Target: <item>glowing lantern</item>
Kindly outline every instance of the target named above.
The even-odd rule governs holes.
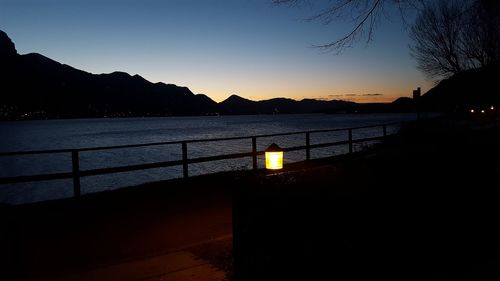
[[[265,150],[265,155],[266,169],[276,170],[277,169],[282,169],[283,167],[283,151],[277,144],[273,143]]]

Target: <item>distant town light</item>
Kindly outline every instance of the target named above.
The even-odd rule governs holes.
[[[485,113],[485,110],[481,110],[481,113]]]
[[[494,106],[492,104],[490,108],[492,110],[494,110]]]
[[[276,170],[278,169],[282,169],[283,167],[283,151],[277,144],[273,143],[265,150],[265,155],[266,169]]]
[[[470,112],[473,113],[475,112],[474,109],[471,109]]]

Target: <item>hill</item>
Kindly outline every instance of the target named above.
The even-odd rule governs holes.
[[[344,112],[351,111],[358,106],[356,103],[336,100],[328,101],[309,99],[305,99],[298,101],[287,98],[277,98],[259,101],[254,101],[246,99],[236,95],[231,95],[230,97],[220,103],[218,108],[222,114],[280,114],[303,113],[323,113]]]
[[[421,97],[421,110],[453,112],[467,111],[470,107],[487,107],[500,104],[500,95],[498,95],[498,84],[497,86],[498,73],[500,73],[500,64],[494,64],[486,67],[464,71],[442,81],[437,85],[431,89]]]

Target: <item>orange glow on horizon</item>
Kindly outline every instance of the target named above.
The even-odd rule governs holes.
[[[193,76],[179,80],[173,79],[169,82],[179,86],[186,86],[195,94],[204,94],[217,102],[223,101],[232,95],[237,95],[243,98],[255,101],[267,100],[275,98],[289,98],[299,101],[305,99],[330,100],[337,100],[350,101],[358,103],[389,103],[401,97],[412,97],[413,90],[420,86],[423,94],[433,86],[431,82],[410,79],[406,79],[386,81],[379,81],[372,78],[348,78],[344,79],[340,76],[329,80],[325,78],[324,80],[317,77],[310,78],[302,76],[296,77],[287,77],[284,79],[278,79],[284,77],[250,77],[231,79],[217,80],[201,75],[199,76]]]
[[[299,101],[305,99],[328,100],[338,100],[354,102],[359,103],[390,103],[399,98],[400,97],[411,97],[410,93],[389,95],[381,94],[350,94],[328,95],[315,94],[307,95],[302,94],[292,95],[266,94],[259,94],[261,95],[239,93],[235,92],[230,94],[224,95],[216,95],[206,94],[216,102],[221,102],[229,97],[234,94],[246,99],[254,101],[259,101],[272,99],[277,98],[287,98]]]
[[[389,103],[401,97],[412,97],[414,88],[421,87],[423,94],[434,86],[431,82],[404,76],[391,75],[387,74],[379,78],[376,74],[364,75],[357,73],[335,73],[331,74],[327,71],[313,74],[305,71],[293,71],[289,74],[268,73],[264,69],[263,73],[246,72],[246,69],[229,73],[225,78],[214,77],[209,73],[204,72],[184,74],[185,76],[176,75],[176,73],[169,73],[169,83],[187,87],[195,94],[203,93],[217,102],[222,102],[233,94],[254,101],[267,100],[275,98],[289,98],[299,101],[303,99],[334,100],[350,101],[360,103]],[[161,81],[166,75],[153,80]],[[174,74],[177,78],[172,77]]]

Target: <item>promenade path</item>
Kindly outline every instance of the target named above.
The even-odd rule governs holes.
[[[157,184],[83,196],[77,199],[72,199],[3,208],[3,225],[7,227],[3,234],[3,259],[4,273],[8,272],[11,277],[3,280],[184,280],[223,280],[226,274],[217,266],[217,260],[231,259],[231,191],[227,185],[215,184],[221,179],[208,176],[202,179],[191,179],[187,181],[174,181],[167,184]]]

